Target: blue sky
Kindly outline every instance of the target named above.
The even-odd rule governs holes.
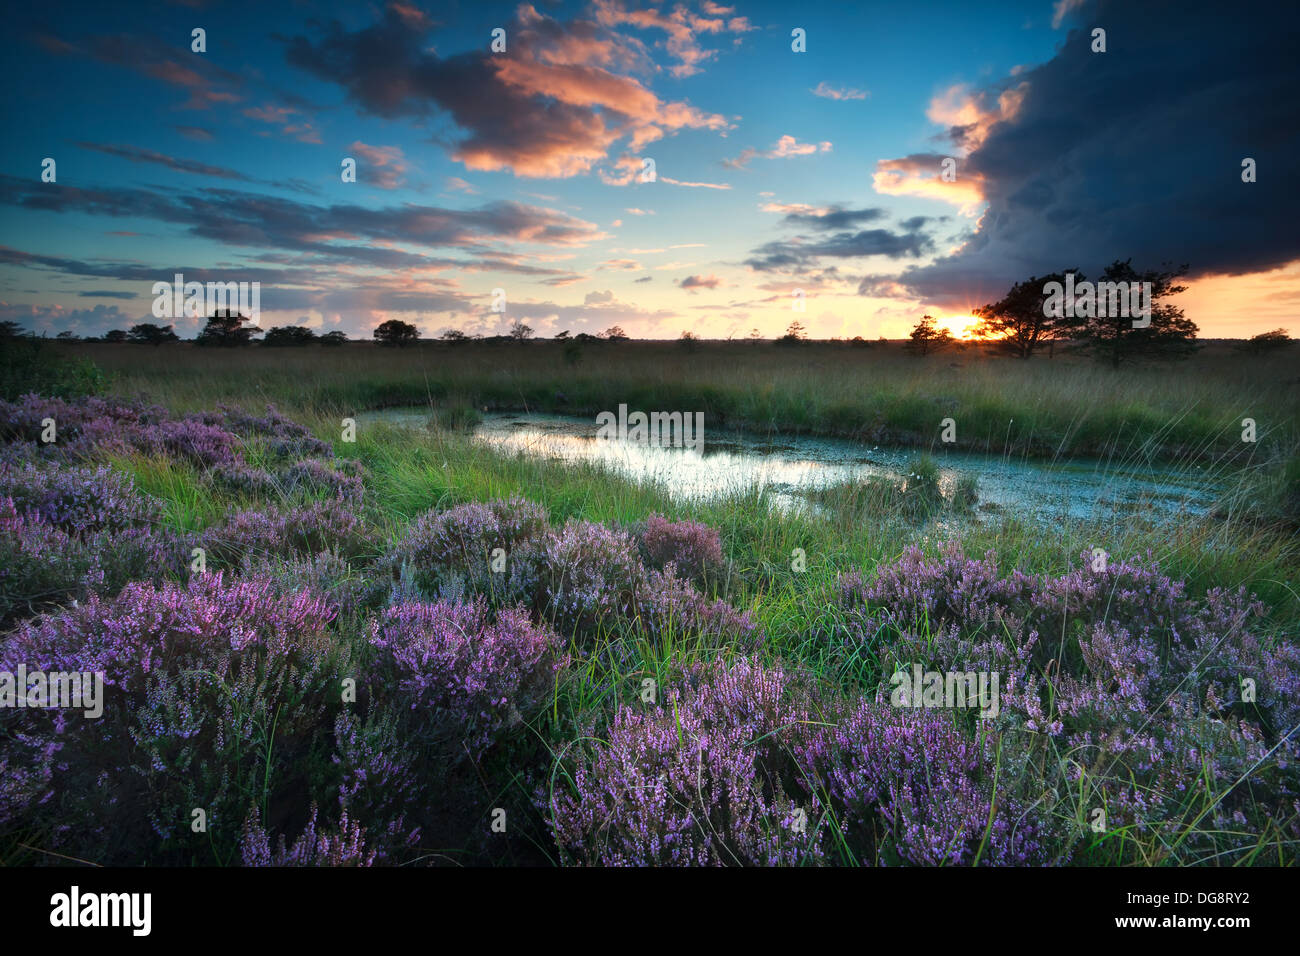
[[[1129,6],[1090,2],[642,4],[624,0],[553,4],[409,3],[48,4],[15,13],[0,58],[8,90],[0,152],[0,315],[51,335],[67,327],[89,335],[151,319],[151,285],[180,271],[196,281],[260,280],[264,326],[296,323],[363,336],[388,317],[413,322],[430,336],[451,327],[490,335],[518,318],[545,334],[620,326],[639,336],[778,334],[794,318],[820,336],[901,335],[927,310],[960,327],[973,307],[998,297],[1012,280],[1070,265],[1093,271],[1117,257],[1151,268],[1166,259],[1191,262],[1193,282],[1183,305],[1207,333],[1238,334],[1286,324],[1297,300],[1293,170],[1296,125],[1275,91],[1294,88],[1294,70],[1267,55],[1296,25],[1220,15],[1208,4]],[[1248,188],[1236,172],[1240,156],[1257,156],[1266,172]],[[1110,47],[1103,55],[1088,49],[1094,24],[1106,24]],[[943,157],[957,161],[955,184],[937,178]],[[359,182],[340,180],[342,158],[356,159]],[[656,181],[637,181],[643,158],[654,159]],[[488,49],[495,27],[506,29],[506,52]],[[190,50],[193,28],[206,30],[206,53]],[[495,288],[506,290],[506,313],[490,311]],[[56,160],[56,182],[41,182],[44,158]],[[806,52],[791,51],[793,28],[806,31]]]

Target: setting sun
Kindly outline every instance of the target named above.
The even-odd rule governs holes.
[[[980,322],[979,318],[969,315],[959,315],[945,318],[939,323],[948,330],[955,339],[969,339],[973,337],[973,332]]]

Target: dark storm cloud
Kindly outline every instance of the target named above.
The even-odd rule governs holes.
[[[817,210],[806,212],[791,212],[783,217],[782,224],[828,231],[849,229],[868,222],[877,221],[889,215],[885,209],[878,207],[859,209],[850,209],[836,205],[824,210]]]
[[[1117,258],[1130,258],[1140,268],[1187,261],[1192,275],[1249,273],[1275,268],[1300,257],[1300,108],[1296,94],[1296,52],[1300,45],[1300,7],[1287,5],[1089,2],[1068,18],[1071,28],[1055,58],[1008,80],[1005,89],[1023,85],[1024,98],[1014,118],[994,125],[962,166],[981,181],[988,208],[976,234],[960,253],[903,273],[902,280],[917,296],[933,299],[1002,293],[1013,280],[1074,265],[1091,272]],[[1242,183],[1242,160],[1248,156],[1258,162],[1258,182]],[[1090,52],[1092,28],[1107,30],[1107,53]],[[949,132],[958,143],[970,132],[956,127]]]
[[[812,239],[801,236],[793,239],[768,242],[753,250],[753,255],[744,263],[759,271],[795,270],[815,265],[821,258],[851,258],[878,255],[894,259],[920,256],[932,251],[934,244],[931,238],[917,231],[898,233],[883,228],[856,232],[844,232],[831,236]]]

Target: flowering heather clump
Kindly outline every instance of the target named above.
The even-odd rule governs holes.
[[[893,707],[886,703],[864,698],[846,719],[829,728],[817,728],[801,755],[820,777],[844,827],[845,840],[863,864],[898,861],[919,865],[970,865],[974,860],[993,865],[1026,865],[1043,860],[1043,824],[1004,787],[1011,775],[1005,765],[998,774],[992,745],[959,730],[948,712]],[[994,792],[995,777],[1004,789]]]
[[[533,503],[517,498],[459,505],[442,512],[429,512],[417,519],[387,557],[388,568],[404,578],[398,592],[408,597],[422,595],[460,601],[482,594],[501,607],[519,602],[534,603],[538,589],[538,557],[536,543],[548,530],[545,510]],[[505,573],[493,571],[492,560],[495,549],[506,551]]]
[[[696,667],[668,691],[665,704],[620,709],[608,729],[589,731],[595,747],[554,772],[555,790],[538,798],[548,810],[552,831],[565,859],[600,865],[791,865],[817,863],[823,859],[822,809],[814,796],[796,800],[802,776],[793,756],[811,718],[808,702],[782,669],[766,670],[743,658],[728,667],[720,663]]]
[[[678,572],[689,579],[699,581],[707,571],[718,569],[723,563],[719,531],[704,524],[690,521],[672,522],[657,514],[651,514],[639,536],[641,545],[648,562],[653,567],[662,569],[669,563],[674,564]]]
[[[364,486],[358,462],[341,462],[333,463],[317,459],[306,459],[296,463],[280,473],[280,484],[286,494],[303,493],[309,495],[323,493],[331,497],[359,504],[363,496]]]
[[[113,595],[131,580],[157,581],[182,572],[188,559],[189,543],[162,527],[125,527],[118,530],[93,530],[82,533],[69,533],[43,520],[39,512],[20,514],[11,498],[0,496],[0,624],[75,599],[83,599],[93,593]],[[59,512],[69,518],[73,512]]]
[[[1300,742],[1293,732],[1300,720],[1300,648],[1288,641],[1268,639],[1256,631],[1267,609],[1243,591],[1210,590],[1200,601],[1187,597],[1184,584],[1161,573],[1152,561],[1111,561],[1094,571],[1092,553],[1083,553],[1083,565],[1059,576],[1032,577],[1016,570],[1001,578],[990,556],[973,562],[951,547],[934,563],[912,549],[868,586],[857,574],[840,580],[850,637],[882,648],[894,665],[923,660],[938,670],[998,671],[1002,678],[1001,714],[990,723],[1006,731],[1047,735],[1069,756],[1066,790],[1090,786],[1112,823],[1179,834],[1200,811],[1195,791],[1205,788],[1215,796],[1214,818],[1259,831],[1300,794],[1295,763]],[[1249,680],[1255,700],[1242,699]],[[1188,851],[1198,844],[1199,838],[1182,841]]]
[[[246,555],[240,565],[240,576],[270,580],[286,591],[305,589],[329,599],[337,608],[340,616],[349,617],[366,609],[378,607],[388,593],[388,585],[364,569],[355,568],[339,555],[331,551],[324,551],[310,556],[295,554],[284,556],[257,553]]]
[[[565,632],[593,627],[603,619],[635,615],[638,599],[647,589],[647,576],[634,540],[624,532],[595,522],[569,522],[561,530],[551,532],[542,544],[541,556],[546,608]]]
[[[420,828],[407,825],[406,812],[430,802],[422,794],[422,780],[416,770],[416,760],[404,738],[400,720],[389,711],[363,720],[345,710],[336,717],[334,727],[335,753],[332,760],[339,774],[338,800],[341,810],[367,822],[373,834],[379,833],[378,847],[382,853],[411,847],[419,840]]]
[[[148,453],[159,453],[190,462],[202,467],[211,468],[223,465],[229,466],[241,463],[243,459],[239,451],[239,438],[217,426],[205,424],[195,419],[188,418],[176,421],[165,421],[143,432],[136,440],[135,446]]]
[[[267,449],[276,457],[293,459],[307,457],[332,458],[333,454],[332,446],[327,442],[316,439],[307,428],[285,417],[272,405],[267,405],[265,414],[259,417],[229,406],[219,405],[217,411],[204,413],[197,417],[206,424],[217,426],[244,438],[265,440]]]
[[[289,556],[296,554],[312,556],[328,550],[346,558],[354,558],[374,551],[375,544],[369,530],[351,507],[338,500],[321,500],[272,513],[249,510],[234,513],[221,525],[208,529],[203,535],[203,545],[220,559],[237,562],[250,555],[268,555]]]
[[[68,533],[83,534],[104,531],[120,532],[132,528],[148,528],[161,518],[158,503],[137,491],[130,477],[107,467],[91,468],[43,468],[29,465],[20,469],[0,465],[0,496],[11,499],[19,513],[29,518],[34,518]]]
[[[225,489],[243,494],[268,496],[279,493],[280,485],[275,476],[263,469],[250,466],[245,463],[240,463],[220,465],[210,470],[208,474],[213,483]]]
[[[320,866],[333,867],[373,865],[379,857],[378,851],[366,847],[366,829],[359,824],[349,820],[346,810],[342,813],[337,828],[332,831],[317,831],[317,808],[313,805],[309,819],[302,833],[291,848],[287,847],[284,835],[280,834],[278,846],[273,852],[269,834],[261,827],[260,812],[255,809],[245,822],[239,851],[244,866]]]
[[[336,705],[346,654],[328,631],[334,612],[325,601],[309,593],[285,594],[263,581],[228,581],[215,574],[196,577],[187,586],[131,584],[111,601],[93,595],[85,604],[16,628],[0,641],[0,670],[14,671],[20,662],[30,670],[103,673],[103,716],[95,720],[59,711],[22,711],[23,733],[5,741],[6,757],[29,776],[50,763],[46,755],[53,746],[58,754],[40,797],[25,809],[25,822],[50,829],[52,842],[90,860],[140,862],[140,853],[205,851],[207,843],[189,833],[189,809],[204,806],[212,832],[230,834],[270,780],[289,789],[306,785],[311,755],[329,745],[328,709]]]
[[[639,605],[639,621],[654,633],[671,630],[677,633],[701,634],[720,641],[733,640],[748,644],[761,636],[759,627],[750,614],[736,609],[722,599],[711,599],[677,576],[675,565],[670,561],[663,571],[651,571]]]
[[[484,601],[459,605],[451,602],[404,604],[388,608],[371,626],[369,640],[376,653],[370,688],[377,698],[392,700],[395,707],[405,712],[417,738],[451,743],[455,752],[465,752],[475,760],[503,734],[537,709],[552,691],[554,675],[562,665],[561,641],[550,629],[533,623],[523,609],[506,609],[494,616]]]

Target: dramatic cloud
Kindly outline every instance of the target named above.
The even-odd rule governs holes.
[[[979,95],[948,97],[934,115],[953,124],[948,133],[971,151],[959,165],[959,183],[941,183],[932,188],[959,186],[963,173],[989,203],[974,236],[955,254],[904,273],[901,279],[915,295],[955,303],[1002,293],[1013,280],[1073,266],[1092,273],[1117,258],[1131,259],[1138,269],[1187,261],[1193,277],[1214,274],[1238,275],[1272,269],[1300,258],[1300,192],[1294,186],[1300,143],[1292,70],[1281,66],[1294,58],[1295,29],[1262,28],[1253,17],[1224,17],[1221,6],[1205,2],[1180,3],[1175,11],[1136,3],[1058,4],[1060,16],[1078,15],[1055,58]],[[1106,25],[1109,52],[1092,53],[1090,32],[1094,24]],[[1258,163],[1258,182],[1242,182],[1242,162],[1248,156]],[[1204,38],[1192,55],[1188,37]]]
[[[597,22],[582,20],[561,24],[523,3],[508,34],[509,56],[493,56],[487,49],[443,58],[434,53],[406,15],[390,6],[379,23],[350,33],[335,20],[314,40],[299,36],[288,42],[287,57],[292,64],[343,87],[354,102],[365,111],[388,118],[445,111],[462,131],[451,156],[473,170],[508,170],[520,177],[569,177],[587,172],[607,157],[614,144],[623,139],[634,152],[678,129],[727,129],[727,119],[680,102],[663,102],[636,77],[616,73],[610,67],[635,68],[646,63],[641,47],[607,28],[613,24],[638,21],[654,11],[629,12],[612,3],[597,5]],[[689,47],[674,47],[670,40],[669,50],[689,57]]]

